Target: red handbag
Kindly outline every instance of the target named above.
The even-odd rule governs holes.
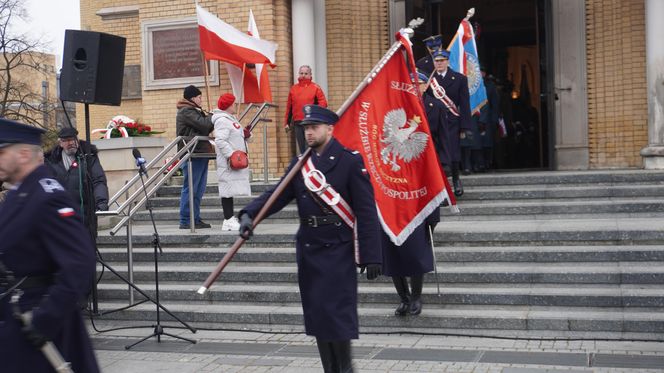
[[[234,170],[238,170],[243,169],[248,167],[248,157],[246,152],[239,150],[235,150],[228,159],[228,164],[230,168]]]

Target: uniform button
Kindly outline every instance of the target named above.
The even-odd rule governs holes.
[[[308,247],[310,247],[310,245],[311,244],[307,243],[303,246]]]

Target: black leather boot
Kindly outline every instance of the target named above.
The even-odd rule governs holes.
[[[401,302],[395,311],[395,316],[404,316],[408,313],[409,309],[410,301],[410,293],[408,287],[407,278],[403,277],[396,276],[392,278],[396,290],[401,300]]]
[[[410,315],[419,315],[422,310],[421,296],[423,283],[423,275],[411,276],[411,289],[412,287],[411,295],[412,293],[409,312]]]
[[[453,187],[455,196],[459,197],[463,195],[464,193],[463,187],[460,180],[459,175],[459,166],[458,162],[454,162],[452,167],[452,171]]]
[[[340,341],[330,342],[336,362],[337,372],[342,373],[353,373],[352,360],[351,347],[351,343],[349,339],[344,341]]]
[[[338,369],[335,358],[333,349],[332,342],[327,342],[316,338],[318,348],[324,373],[338,373]]]

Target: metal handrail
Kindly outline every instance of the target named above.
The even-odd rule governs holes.
[[[193,137],[192,141],[186,142],[185,137],[179,136],[174,141],[169,144],[153,159],[147,163],[147,169],[155,165],[175,146],[180,142],[186,143],[173,157],[179,160],[173,165],[171,169],[164,173],[171,164],[168,163],[163,165],[150,176],[145,183],[146,187],[155,184],[152,188],[146,191],[148,196],[152,196],[178,169],[181,164],[188,162],[191,157],[196,146],[199,141],[208,141],[210,137],[202,136]],[[111,229],[110,234],[115,235],[119,229],[129,221],[133,216],[148,201],[145,196],[133,206],[134,201],[145,193],[142,188],[138,189],[128,196],[121,205],[117,200],[132,187],[140,181],[140,175],[137,174],[130,180],[109,200],[109,204],[114,204],[119,205],[118,209],[105,211],[98,211],[96,215],[105,216],[114,216],[123,215],[123,219]]]
[[[154,184],[149,190],[143,191],[143,188],[139,188],[131,194],[121,203],[117,201],[141,180],[141,176],[137,174],[131,179],[118,191],[113,195],[109,201],[109,205],[118,205],[116,209],[112,210],[95,212],[99,216],[124,216],[110,231],[110,235],[115,235],[133,216],[137,212],[146,204],[149,197],[156,193],[161,186],[175,173],[184,162],[189,162],[191,158],[195,158],[193,151],[199,141],[208,141],[211,139],[206,136],[198,136],[187,142],[188,137],[178,136],[150,161],[146,165],[146,169],[150,170],[154,166],[162,160],[177,144],[182,142],[184,145],[173,157],[179,160],[172,167],[170,163],[166,163],[150,176],[145,183],[146,188]],[[261,115],[265,116],[270,108],[278,106],[270,103],[255,104],[253,103],[248,105],[240,117],[245,118],[251,108],[258,108],[248,125],[251,131],[258,123],[264,119]],[[267,179],[267,148],[266,139],[264,138],[264,168]],[[142,194],[143,196],[138,202],[135,202]],[[143,195],[147,192],[147,198]],[[266,136],[266,131],[264,131],[264,137]],[[171,169],[167,171],[170,166]]]

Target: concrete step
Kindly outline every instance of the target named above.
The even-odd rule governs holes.
[[[620,184],[583,184],[572,186],[561,184],[522,185],[465,187],[465,192],[460,202],[481,201],[497,201],[514,200],[518,201],[562,199],[569,200],[608,198],[653,197],[664,197],[664,183],[657,182],[656,184],[651,183],[645,184],[636,183]],[[180,195],[180,187],[163,187],[152,201],[155,208],[164,207],[179,207]],[[215,185],[204,196],[201,206],[220,206],[220,202]],[[252,196],[236,197],[236,204],[244,205],[260,194],[255,189]]]
[[[436,284],[427,280],[422,295],[422,301],[430,308],[440,308],[450,304],[558,306],[585,307],[664,307],[664,289],[659,285],[600,285],[492,284],[474,284],[452,283],[441,284],[439,296]],[[299,288],[296,283],[275,284],[271,283],[258,284],[248,283],[217,283],[203,297],[196,292],[201,283],[169,283],[160,282],[160,300],[167,302],[180,302],[187,301],[196,302],[205,301],[209,303],[240,302],[274,303],[281,304],[300,302]],[[359,302],[367,305],[372,303],[389,304],[398,304],[398,297],[392,285],[384,283],[373,284],[369,283],[359,286]],[[106,301],[120,301],[128,299],[127,285],[120,283],[103,283],[98,286],[98,295]],[[154,282],[140,282],[135,284],[155,299]],[[135,293],[137,298],[141,298],[141,294]]]
[[[499,172],[461,176],[464,186],[491,186],[504,185],[561,184],[569,185],[586,184],[655,183],[664,182],[664,172],[659,170],[625,169],[623,170],[594,170],[572,171],[539,171],[517,172]],[[275,184],[278,180],[272,180],[267,183],[260,181],[252,181],[252,191],[261,192],[270,186]],[[174,187],[181,187],[183,177],[172,177],[170,185]],[[208,176],[208,184],[216,186],[216,176],[211,172]]]
[[[638,214],[642,213],[664,215],[664,199],[637,198],[629,199],[614,199],[583,201],[528,201],[524,202],[502,201],[459,202],[460,214],[451,213],[448,208],[441,208],[441,216],[446,218],[459,216],[466,217],[484,217],[494,215],[504,216],[519,215],[551,215],[563,216],[584,214],[585,216],[603,214]],[[291,204],[272,216],[265,222],[273,222],[281,219],[294,223],[299,220],[296,204]],[[179,208],[175,207],[153,209],[154,218],[159,221],[179,221]],[[206,221],[223,219],[221,207],[202,207],[201,212],[201,218]],[[148,221],[150,217],[148,210],[138,211],[134,217],[136,221]],[[240,210],[243,205],[237,204],[236,212]]]
[[[436,246],[435,255],[439,262],[615,262],[664,261],[664,246],[654,245],[607,246],[504,246],[498,247],[482,246],[450,247]],[[190,247],[164,247],[164,254],[159,256],[160,263],[175,263],[198,262],[212,263],[218,261],[227,252],[228,247],[205,248],[189,246]],[[233,259],[233,263],[274,262],[295,263],[295,249],[291,247],[260,247],[250,246],[251,240],[247,247],[240,249]],[[127,247],[100,247],[100,252],[104,260],[111,262],[127,262]],[[134,263],[149,262],[153,261],[153,249],[146,247],[134,247],[133,252]]]
[[[387,329],[436,328],[478,329],[523,331],[528,330],[585,332],[589,335],[606,332],[641,333],[664,333],[664,308],[636,308],[630,309],[607,307],[564,307],[508,306],[451,305],[436,308],[426,304],[422,314],[416,317],[394,317],[394,305],[372,305],[368,307],[361,303],[358,311],[360,327],[381,327]],[[298,305],[278,304],[238,303],[210,304],[204,302],[168,302],[163,305],[185,322],[225,324],[254,324],[270,326],[283,325],[303,325],[302,308]],[[116,312],[100,317],[109,320],[137,320],[152,321],[156,319],[155,305],[148,303],[144,303],[124,311]],[[104,302],[99,303],[100,311],[104,312],[127,306],[125,302]],[[163,321],[173,320],[166,313],[160,312]]]
[[[603,219],[578,219],[554,220],[548,219],[536,220],[482,221],[481,224],[461,221],[444,221],[437,226],[434,232],[434,240],[437,246],[486,246],[489,242],[491,246],[536,245],[639,245],[660,244],[664,239],[664,230],[662,230],[662,219],[635,218],[627,219],[605,218]],[[178,229],[178,225],[161,222],[158,227],[162,244],[173,246],[188,245],[217,246],[231,245],[238,239],[237,232],[220,232],[215,224],[212,229],[200,229],[194,233]],[[294,236],[300,224],[280,224],[262,224],[257,227],[250,241],[251,245],[266,246],[294,246]],[[151,225],[135,225],[133,231],[133,242],[141,246],[152,243],[153,229]],[[123,229],[114,236],[110,236],[108,230],[101,230],[97,242],[101,245],[126,245],[126,233]]]
[[[445,263],[437,262],[438,279],[442,283],[495,283],[538,284],[542,283],[557,284],[664,284],[664,262],[611,262],[589,263],[567,262],[535,263],[491,262]],[[223,282],[242,282],[251,283],[274,282],[297,282],[297,271],[295,263],[239,263],[231,262],[218,279]],[[163,263],[159,266],[159,281],[180,281],[203,282],[214,268],[217,262],[207,263],[190,262],[185,264]],[[154,280],[154,265],[146,262],[134,263],[134,281]],[[126,276],[126,263],[108,263],[117,271]],[[110,272],[105,272],[102,281],[110,281],[117,280]],[[435,274],[431,273],[427,275],[433,281]],[[387,278],[380,278],[385,282],[392,281]]]

